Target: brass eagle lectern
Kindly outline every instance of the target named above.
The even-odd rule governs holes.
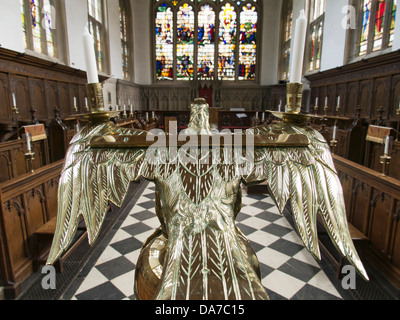
[[[143,245],[135,274],[135,294],[137,299],[181,299],[222,300],[269,299],[261,283],[257,259],[246,238],[235,225],[235,219],[241,208],[241,185],[266,181],[271,195],[281,213],[289,199],[297,231],[305,246],[316,259],[320,259],[316,227],[317,215],[321,215],[331,239],[341,254],[350,261],[364,278],[368,277],[354,247],[348,229],[341,185],[333,163],[329,146],[320,134],[303,123],[302,115],[295,116],[297,111],[278,114],[284,120],[276,124],[256,127],[241,133],[212,133],[208,120],[208,106],[203,99],[196,99],[191,106],[191,117],[189,127],[184,134],[148,132],[142,130],[120,128],[109,121],[107,112],[97,110],[87,117],[90,121],[73,139],[66,157],[59,185],[59,203],[57,228],[48,260],[48,264],[53,264],[70,245],[78,225],[79,216],[83,215],[90,243],[96,241],[110,201],[116,205],[121,206],[130,183],[141,177],[154,182],[156,187],[156,211],[161,226]],[[288,94],[288,101],[296,104],[296,95]]]

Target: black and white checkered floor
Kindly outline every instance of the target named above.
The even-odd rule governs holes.
[[[306,250],[298,236],[285,216],[280,215],[271,198],[264,195],[247,195],[243,193],[243,207],[237,219],[237,225],[250,240],[260,262],[263,283],[272,300],[336,300],[345,298],[339,292],[340,281],[336,279],[330,279],[320,266]],[[63,298],[70,300],[113,300],[134,299],[133,288],[135,265],[143,242],[160,226],[155,213],[154,196],[154,184],[149,183],[104,250],[97,257],[90,268],[82,271]]]

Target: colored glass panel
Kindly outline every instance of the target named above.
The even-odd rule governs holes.
[[[32,32],[33,46],[33,50],[38,52],[42,52],[41,35],[41,25],[40,10],[38,0],[30,0],[30,6],[31,22]]]
[[[359,55],[363,55],[366,54],[367,50],[369,33],[371,16],[371,0],[364,0],[363,3],[363,7],[362,26],[360,44]]]
[[[188,3],[184,3],[179,9],[177,13],[177,54],[177,79],[182,80],[187,80],[193,77],[194,49],[194,12],[192,7]]]
[[[373,51],[377,51],[382,49],[383,42],[382,44],[384,29],[385,19],[386,1],[384,0],[377,0],[376,16],[374,34],[374,36]]]
[[[203,5],[198,14],[198,64],[197,77],[200,79],[214,79],[214,71],[215,49],[215,18],[216,16],[213,8],[209,5]]]
[[[219,30],[219,44],[218,67],[218,73],[219,79],[226,80],[235,80],[235,60],[236,38],[237,19],[237,15],[235,11],[233,6],[228,3],[226,3],[221,9],[219,16],[219,21],[220,25]]]
[[[389,41],[388,45],[390,48],[393,44],[394,34],[396,15],[397,7],[397,0],[393,0],[392,8],[391,13],[391,19],[389,35]]]
[[[156,78],[159,80],[173,80],[173,13],[171,8],[164,3],[158,7],[155,20],[156,52]]]
[[[51,4],[49,0],[44,0],[43,3],[43,9],[42,11],[44,15],[43,21],[45,25],[46,36],[47,50],[47,55],[55,56],[54,36],[55,22],[55,15],[54,8]]]
[[[258,15],[255,7],[250,4],[248,4],[242,8],[242,12],[240,14],[240,44],[239,61],[238,80],[255,80],[256,51],[257,47],[256,43],[257,33],[257,27]]]
[[[124,79],[129,79],[129,69],[128,48],[128,37],[127,16],[126,9],[123,5],[123,2],[122,2],[119,9],[120,11],[120,36],[121,40],[122,62],[122,70]]]

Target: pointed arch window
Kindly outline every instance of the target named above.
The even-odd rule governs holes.
[[[256,71],[258,46],[257,35],[259,29],[260,9],[261,1],[253,0],[183,0],[179,1],[165,0],[154,0],[153,7],[155,25],[154,30],[154,60],[155,80],[190,80],[194,79],[203,80],[253,81],[257,79]]]

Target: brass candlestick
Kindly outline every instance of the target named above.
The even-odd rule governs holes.
[[[382,165],[382,176],[384,177],[388,175],[389,168],[390,164],[391,158],[388,154],[385,153],[384,155],[380,157],[380,162]]]
[[[287,86],[287,108],[286,113],[293,114],[299,114],[301,110],[302,99],[302,95],[303,85],[300,83],[288,83]]]
[[[35,159],[35,153],[30,150],[26,153],[25,152],[25,156],[27,163],[28,171],[29,169],[31,173],[34,173],[33,162]]]
[[[19,132],[19,125],[18,120],[19,110],[15,105],[12,109],[13,118],[13,122],[15,122],[16,123],[17,137],[18,140],[21,140]]]
[[[109,120],[112,117],[116,116],[117,112],[110,111],[106,111],[104,105],[103,88],[101,83],[92,83],[86,85],[87,92],[88,96],[88,106],[89,112],[79,116],[82,118],[90,121],[91,122],[101,122]]]
[[[317,105],[314,106],[314,112],[316,116],[318,114],[319,106]]]
[[[269,111],[276,117],[282,119],[288,123],[294,123],[300,125],[307,124],[312,118],[316,118],[319,116],[310,114],[305,114],[301,113],[302,98],[303,84],[301,83],[288,83],[286,88],[287,92],[287,104],[285,112]]]
[[[338,141],[335,139],[334,139],[330,141],[331,151],[332,154],[335,154],[336,148],[338,144]]]

